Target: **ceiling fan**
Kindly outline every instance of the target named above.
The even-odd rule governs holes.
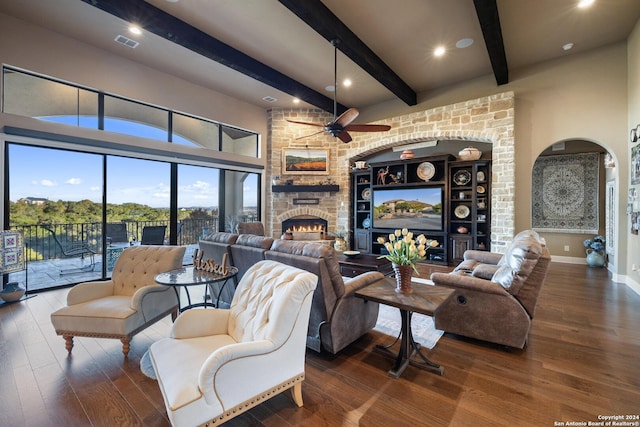
[[[390,130],[391,126],[387,125],[365,124],[361,124],[351,123],[359,116],[359,111],[355,108],[350,108],[337,117],[337,46],[338,40],[332,40],[331,42],[334,47],[334,105],[333,120],[325,124],[298,121],[286,119],[288,122],[293,123],[313,126],[324,128],[317,132],[297,138],[295,139],[300,139],[316,135],[326,131],[334,137],[339,138],[344,144],[353,140],[348,131],[363,132],[381,132]]]

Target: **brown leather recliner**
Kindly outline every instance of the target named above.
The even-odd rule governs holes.
[[[544,242],[535,231],[527,230],[514,237],[504,254],[470,250],[465,252],[463,262],[451,273],[432,273],[431,280],[438,286],[445,286],[455,289],[455,294],[439,308],[434,317],[436,328],[448,332],[512,347],[525,348],[536,306],[539,293],[544,282],[551,259]]]
[[[275,240],[270,250],[265,252],[265,258],[303,269],[315,274],[319,277],[318,282],[313,298],[307,338],[307,347],[319,352],[322,348],[335,354],[372,329],[376,324],[379,307],[377,303],[367,302],[354,296],[355,291],[383,278],[383,274],[378,272],[366,272],[354,278],[343,278],[340,273],[340,267],[333,248],[319,243],[307,243],[299,241]]]

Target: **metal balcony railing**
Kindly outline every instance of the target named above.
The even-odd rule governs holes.
[[[70,246],[85,242],[97,255],[102,253],[103,232],[101,223],[68,223],[64,224],[40,224],[11,227],[11,229],[24,232],[25,258],[27,262],[64,258],[62,248],[56,243],[50,230],[55,232],[62,246]],[[177,241],[177,245],[186,245],[197,244],[199,239],[208,233],[217,229],[218,219],[214,217],[209,219],[185,219],[179,222]],[[169,226],[168,221],[125,221],[129,241],[141,241],[142,231],[145,226],[163,225],[167,226],[167,232],[166,241],[169,242]]]

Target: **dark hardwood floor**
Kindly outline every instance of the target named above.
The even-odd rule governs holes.
[[[391,361],[371,351],[374,344],[387,342],[388,336],[371,332],[336,356],[307,351],[307,378],[303,385],[304,408],[297,408],[286,394],[277,396],[228,423],[233,426],[554,426],[556,422],[599,421],[598,415],[640,415],[640,296],[622,284],[611,282],[605,269],[591,269],[585,266],[553,263],[541,295],[528,346],[523,350],[506,350],[497,346],[445,334],[429,356],[445,367],[444,377],[409,367],[398,381],[386,376]],[[50,321],[50,313],[64,304],[67,290],[58,290],[44,293],[20,303],[0,307],[0,426],[169,426],[158,385],[139,371],[139,360],[151,343],[168,334],[172,322],[167,318],[134,337],[128,359],[123,358],[118,340],[77,338],[72,356],[68,358],[62,337],[56,336]]]

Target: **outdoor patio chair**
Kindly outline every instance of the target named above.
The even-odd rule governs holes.
[[[142,245],[163,245],[166,231],[166,226],[144,226],[143,228],[141,242]]]
[[[67,274],[71,274],[81,272],[93,271],[95,264],[95,256],[96,252],[90,246],[87,240],[82,240],[63,243],[52,228],[44,226],[42,227],[51,233],[64,258],[75,258],[79,257],[84,261],[85,256],[89,257],[90,261],[89,265],[82,266],[77,268],[60,270],[60,275]]]
[[[125,223],[119,222],[121,223],[106,223],[106,236],[108,244],[117,243],[129,243],[129,238],[127,230],[127,227]]]

